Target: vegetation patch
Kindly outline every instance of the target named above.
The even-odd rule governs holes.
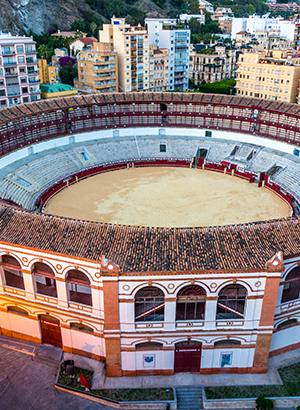
[[[278,370],[283,383],[282,385],[248,386],[238,386],[216,387],[205,387],[206,399],[225,399],[248,398],[255,398],[260,396],[269,397],[287,397],[300,396],[300,363],[283,368]]]
[[[139,389],[100,389],[90,390],[89,392],[94,395],[111,400],[118,401],[169,401],[174,400],[174,392],[172,388],[141,388]],[[64,364],[62,364],[59,376],[57,383],[62,386],[67,387],[81,391],[85,391],[85,387],[82,386],[79,380],[81,373],[90,385],[92,384],[93,375],[93,371],[88,370],[77,367],[74,366],[72,374],[66,372],[66,368]]]
[[[206,83],[200,84],[199,82],[196,86],[191,80],[189,84],[191,88],[194,88],[194,90],[202,93],[223,94],[232,95],[235,93],[235,89],[236,81],[233,79],[229,79],[231,80],[227,80],[210,83]]]
[[[174,393],[172,388],[142,388],[138,389],[109,389],[93,390],[92,393],[112,400],[119,401],[167,401],[174,400]]]

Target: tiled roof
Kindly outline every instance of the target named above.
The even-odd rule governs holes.
[[[14,209],[8,206],[0,205],[0,242],[12,244],[99,262],[102,254],[119,266],[121,273],[128,274],[135,272],[202,271],[209,273],[220,271],[258,271],[265,270],[265,264],[277,252],[282,250],[285,257],[300,254],[300,219],[295,217],[257,223],[215,227],[193,228],[165,228],[135,227],[89,222],[41,214],[36,212]]]
[[[77,96],[61,98],[54,100],[47,100],[12,106],[14,107],[0,109],[0,123],[18,119],[23,117],[59,109],[59,108],[80,107],[91,104],[125,103],[132,102],[140,103],[147,102],[180,102],[185,103],[220,104],[226,106],[236,106],[253,108],[253,106],[258,107],[263,110],[280,111],[284,113],[296,116],[300,116],[300,106],[296,104],[286,103],[278,101],[273,101],[248,97],[233,96],[225,95],[193,93],[178,93],[147,92],[143,93],[103,93],[81,96]]]

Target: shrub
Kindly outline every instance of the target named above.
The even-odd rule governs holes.
[[[256,400],[256,409],[259,410],[272,410],[274,408],[274,404],[272,400],[264,398],[263,396],[259,396]]]

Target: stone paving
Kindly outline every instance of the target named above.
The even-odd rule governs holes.
[[[54,387],[58,369],[32,360],[32,355],[0,346],[0,410],[72,410],[76,409],[85,410],[110,410],[112,408],[86,400],[58,390]],[[40,354],[48,354],[51,346],[38,346]],[[17,345],[13,343],[13,347],[23,344]],[[28,346],[23,350],[29,350]],[[30,345],[24,344],[25,347]]]

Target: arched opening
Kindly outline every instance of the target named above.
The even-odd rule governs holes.
[[[33,267],[33,271],[35,279],[36,287],[36,292],[40,294],[52,297],[57,298],[57,293],[55,276],[53,271],[52,270],[49,266],[45,264],[40,262],[36,262]]]
[[[198,374],[200,370],[201,356],[201,349],[202,345],[199,341],[188,340],[186,341],[180,342],[175,345],[175,349],[174,372],[198,372]]]
[[[244,313],[247,291],[245,287],[241,285],[232,284],[224,287],[219,294],[217,306],[217,312],[216,319],[244,319]]]
[[[69,301],[86,305],[92,306],[92,297],[89,278],[82,272],[77,270],[71,270],[68,272],[67,281],[68,291],[69,297]]]
[[[293,318],[295,319],[289,319],[285,321],[280,323],[277,327],[278,330],[280,330],[294,326],[298,324],[298,323],[297,319]]]
[[[62,347],[62,339],[60,325],[60,321],[54,317],[53,317],[49,315],[40,315],[39,318],[40,325],[41,329],[41,333],[42,343],[48,344],[59,347]]]
[[[179,291],[177,296],[176,311],[176,320],[203,320],[205,313],[205,302],[206,294],[205,290],[201,287],[197,285],[190,285],[183,288]]]
[[[214,343],[214,347],[218,348],[219,347],[221,348],[236,347],[241,345],[241,341],[228,339],[224,339],[224,340],[217,341]]]
[[[144,321],[164,321],[164,296],[163,292],[158,288],[153,286],[149,286],[141,289],[136,293],[135,300],[135,321],[139,322]]]
[[[73,329],[87,333],[93,334],[94,333],[94,329],[84,324],[80,323],[71,323],[70,326],[71,329]]]
[[[4,271],[5,281],[6,286],[7,286],[20,289],[25,289],[24,285],[23,274],[21,267],[18,261],[13,257],[9,255],[3,255],[2,258],[2,267]]]
[[[163,346],[163,344],[162,343],[154,342],[143,342],[135,345],[136,350],[143,350],[147,351],[152,350],[162,350]]]
[[[19,307],[15,306],[8,306],[7,308],[7,312],[10,313],[18,314],[19,315],[28,317],[28,312],[25,310]]]
[[[300,267],[297,266],[289,272],[284,282],[284,289],[283,291],[281,303],[287,302],[293,300],[298,299],[300,295]]]

